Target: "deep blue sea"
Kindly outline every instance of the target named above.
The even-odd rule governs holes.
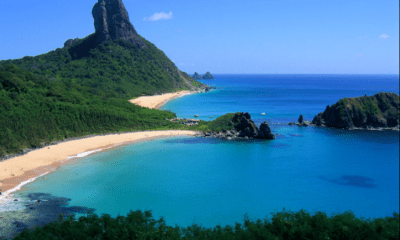
[[[71,198],[70,206],[82,206],[96,209],[95,214],[109,213],[113,216],[124,215],[131,210],[152,210],[155,217],[164,216],[167,224],[185,226],[196,223],[209,228],[216,225],[232,225],[236,222],[241,222],[246,213],[252,219],[269,217],[270,213],[285,210],[297,211],[303,209],[311,212],[324,211],[330,214],[352,211],[359,217],[369,218],[389,216],[394,212],[399,212],[399,131],[351,131],[325,128],[289,126],[285,123],[297,120],[301,113],[308,120],[342,98],[369,95],[384,91],[399,93],[399,75],[215,75],[216,79],[202,82],[219,88],[207,93],[192,94],[169,102],[162,109],[174,111],[178,117],[192,118],[197,113],[203,120],[210,120],[229,112],[249,112],[256,123],[268,121],[273,132],[279,134],[275,140],[246,142],[190,137],[167,138],[127,145],[74,160],[56,171],[25,186],[26,190],[18,192],[22,196],[31,193],[49,193],[55,196]]]

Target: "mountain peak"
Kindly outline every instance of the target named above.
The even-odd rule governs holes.
[[[129,19],[128,13],[124,5],[121,0],[99,0],[94,6],[92,10],[92,14],[94,19],[94,24],[97,44],[103,42],[107,40],[123,39],[137,45],[142,48],[146,47],[144,43],[134,28]]]

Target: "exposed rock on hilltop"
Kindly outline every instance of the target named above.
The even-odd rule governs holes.
[[[199,74],[198,74],[196,71],[193,76],[193,79],[200,80],[204,78]]]
[[[267,122],[262,123],[259,129],[251,119],[250,113],[236,112],[238,113],[231,113],[224,115],[209,123],[209,127],[211,131],[204,134],[206,136],[211,136],[223,138],[246,138],[275,139],[274,135],[271,131],[267,123]]]
[[[214,79],[213,75],[209,72],[207,72],[204,76],[203,74],[203,79]]]
[[[74,38],[76,39],[69,39],[64,43],[64,47],[68,47],[72,45],[80,40],[79,38]]]
[[[398,129],[399,123],[399,96],[395,93],[388,93],[383,92],[370,96],[366,96],[354,98],[345,98],[340,100],[335,104],[327,107],[325,111],[320,113],[314,117],[312,123],[318,126],[325,126],[337,128],[351,129],[358,128],[368,129],[375,128],[394,128]]]
[[[100,43],[110,39],[122,39],[128,41],[141,47],[145,47],[144,43],[139,36],[131,23],[129,19],[128,13],[123,4],[121,0],[98,0],[98,3],[95,4],[92,10],[92,14],[94,19],[94,23],[97,43]]]

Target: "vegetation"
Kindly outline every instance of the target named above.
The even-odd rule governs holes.
[[[92,93],[92,89],[77,83],[73,83],[65,79],[61,80],[55,78],[43,76],[27,72],[14,65],[0,65],[0,157],[7,154],[19,152],[25,148],[36,148],[41,146],[45,143],[64,139],[92,134],[157,129],[183,128],[183,126],[171,122],[164,119],[176,117],[174,113],[144,108],[132,104],[125,100],[116,98],[111,95],[98,96]]]
[[[98,45],[94,44],[94,34],[87,37],[76,42],[68,47],[60,48],[45,54],[34,57],[25,57],[21,59],[14,60],[0,61],[0,64],[13,64],[33,73],[49,77],[51,79],[79,84],[90,88],[91,93],[103,97],[112,97],[116,98],[129,99],[143,95],[152,95],[159,93],[174,92],[178,90],[185,90],[202,85],[187,74],[179,71],[173,62],[160,50],[154,45],[142,37],[142,41],[146,44],[146,48],[141,48],[122,39],[104,42]]]
[[[358,218],[351,212],[347,212],[328,216],[322,212],[318,212],[312,215],[303,210],[296,212],[284,211],[272,214],[271,218],[252,220],[246,215],[242,224],[237,223],[233,226],[228,225],[224,227],[218,225],[213,228],[206,228],[196,224],[187,227],[167,226],[164,219],[154,220],[151,211],[143,212],[139,210],[128,213],[126,217],[120,216],[113,218],[106,214],[100,217],[95,214],[90,214],[77,220],[72,216],[64,220],[61,215],[58,220],[43,227],[32,230],[25,230],[16,236],[13,240],[50,239],[143,239],[216,239],[220,240],[227,239],[231,240],[240,239],[316,239],[320,240],[326,239],[335,240],[358,239],[362,240],[375,239],[399,239],[399,214],[394,213],[392,217],[378,218],[372,220],[368,219]]]

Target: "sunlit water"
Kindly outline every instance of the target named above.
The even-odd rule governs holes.
[[[329,214],[351,210],[358,216],[367,218],[389,216],[395,211],[399,213],[399,133],[392,131],[350,131],[324,128],[288,126],[283,123],[296,120],[301,113],[308,120],[325,109],[326,105],[334,103],[341,98],[369,95],[382,91],[398,92],[398,76],[380,75],[357,76],[295,75],[217,75],[217,80],[203,81],[221,88],[210,92],[185,96],[169,103],[163,107],[177,113],[178,117],[191,117],[198,113],[201,118],[209,120],[209,116],[217,117],[227,112],[248,111],[257,124],[267,119],[273,132],[279,134],[274,141],[232,141],[191,137],[176,137],[137,143],[94,154],[80,159],[75,159],[69,164],[25,186],[26,190],[19,192],[22,198],[25,194],[34,192],[49,193],[55,196],[71,198],[70,206],[83,206],[96,209],[97,214],[125,215],[130,210],[152,210],[155,217],[164,216],[168,224],[185,226],[196,223],[209,227],[219,224],[226,225],[241,221],[246,213],[252,218],[263,218],[276,211],[289,210],[325,211]]]

